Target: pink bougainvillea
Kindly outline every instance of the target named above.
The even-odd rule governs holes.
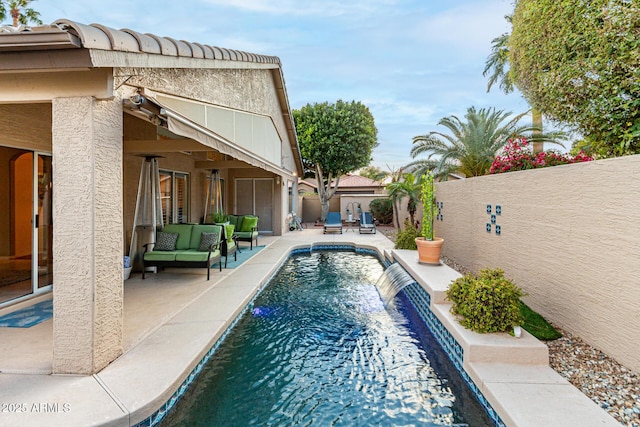
[[[581,151],[581,152],[574,156],[564,153],[560,153],[552,150],[534,153],[532,147],[525,138],[517,138],[509,141],[504,147],[503,154],[496,157],[493,162],[490,169],[491,174],[553,166],[589,161],[594,159]]]

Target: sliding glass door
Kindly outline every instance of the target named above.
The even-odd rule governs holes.
[[[53,282],[52,230],[52,182],[51,178],[52,164],[50,155],[30,151],[0,146],[0,223],[0,306],[12,300],[48,290]]]
[[[273,232],[273,194],[274,180],[271,178],[238,178],[235,180],[236,188],[236,199],[235,201],[236,213],[240,215],[247,214],[251,214],[259,216],[258,228],[260,232],[268,234]]]

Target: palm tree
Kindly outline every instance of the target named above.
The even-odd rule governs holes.
[[[463,121],[454,115],[443,118],[437,123],[449,129],[450,134],[434,131],[413,138],[413,146],[410,153],[413,158],[425,153],[429,154],[426,159],[420,159],[409,164],[407,168],[417,175],[421,175],[428,170],[434,170],[434,175],[442,180],[447,178],[450,173],[458,172],[470,177],[488,174],[492,163],[499,150],[511,139],[518,136],[524,136],[533,131],[535,127],[518,125],[518,123],[527,113],[520,114],[503,123],[512,113],[493,109],[482,109],[478,111],[473,107],[469,107]],[[533,141],[555,142],[553,138],[557,138],[563,135],[559,132],[551,135],[538,135],[529,139]]]
[[[7,17],[7,8],[13,20],[13,26],[18,28],[19,24],[26,25],[30,22],[38,25],[42,25],[42,21],[39,19],[40,13],[31,8],[28,7],[31,2],[36,0],[0,0],[0,21],[3,21]]]
[[[509,43],[510,33],[503,33],[502,35],[492,40],[492,46],[490,55],[487,58],[483,72],[483,76],[490,74],[489,80],[487,86],[487,92],[489,92],[492,86],[498,82],[500,89],[506,94],[512,93],[514,87],[514,83],[511,77],[509,66]],[[531,109],[533,127],[537,129],[532,131],[536,134],[542,133],[542,114],[537,108]],[[544,148],[543,141],[534,142],[533,146],[534,152],[541,152]],[[512,15],[506,15],[505,18],[511,25],[512,22]]]
[[[413,174],[410,173],[404,174],[401,168],[396,175],[394,173],[393,181],[386,186],[387,193],[393,204],[394,214],[397,229],[400,229],[399,214],[399,205],[403,199],[408,198],[407,205],[407,209],[410,215],[411,224],[415,225],[415,214],[419,200],[420,194],[420,183]]]

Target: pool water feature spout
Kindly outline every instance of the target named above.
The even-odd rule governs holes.
[[[394,303],[394,299],[399,292],[405,287],[415,282],[412,276],[409,275],[400,264],[394,263],[386,269],[376,283],[376,287],[383,302],[385,308],[392,307]]]

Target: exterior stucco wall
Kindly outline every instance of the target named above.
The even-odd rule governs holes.
[[[548,319],[609,354],[628,367],[640,373],[640,354],[637,349],[640,338],[640,311],[637,306],[640,299],[640,155],[612,159],[438,183],[436,194],[437,200],[443,203],[443,221],[436,221],[436,233],[445,239],[443,254],[476,271],[486,267],[499,267],[527,292],[525,302]],[[501,234],[496,236],[494,224],[489,234],[485,224],[492,222],[486,208],[490,204],[494,215],[497,204],[502,211],[495,221],[501,228]]]
[[[91,374],[100,370],[122,353],[123,301],[123,277],[122,258],[123,254],[122,193],[122,120],[121,99],[98,101],[91,97],[53,99],[53,180],[54,184],[53,213],[55,220],[53,251],[54,255],[54,330],[53,373]]]

